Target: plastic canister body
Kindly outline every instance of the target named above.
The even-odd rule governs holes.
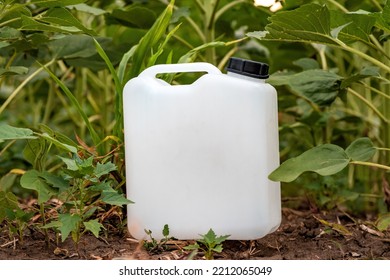
[[[246,240],[259,238],[275,230],[280,224],[281,214],[280,184],[269,180],[267,175],[279,165],[279,152],[277,110],[277,95],[275,89],[263,80],[249,78],[236,74],[223,74],[214,66],[204,63],[193,63],[189,64],[157,65],[146,70],[137,77],[129,81],[124,88],[124,113],[127,197],[136,203],[128,205],[128,227],[132,236],[138,239],[147,239],[144,229],[151,230],[155,239],[163,238],[161,231],[166,223],[169,227],[171,236],[180,239],[197,239],[211,228],[219,235],[230,235],[229,239]],[[181,72],[195,72],[203,71],[207,73],[190,85],[170,85],[154,76],[158,73]]]

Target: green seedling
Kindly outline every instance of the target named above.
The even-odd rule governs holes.
[[[9,192],[0,191],[0,223],[4,222],[8,225],[10,237],[16,234],[18,237],[20,243],[23,243],[24,237],[24,230],[28,227],[28,223],[34,214],[34,212],[26,212],[21,209],[18,204],[17,197],[13,193]]]
[[[189,250],[198,251],[200,250],[204,252],[204,255],[207,260],[211,260],[214,259],[214,253],[221,253],[223,249],[222,243],[231,235],[218,236],[218,238],[215,233],[211,228],[205,235],[200,235],[204,238],[198,240],[193,244],[184,247],[185,250]]]
[[[103,226],[94,216],[99,209],[103,209],[107,205],[121,206],[132,202],[127,199],[120,193],[114,189],[114,181],[109,174],[116,170],[116,166],[110,161],[104,162],[104,159],[96,163],[93,157],[82,159],[77,154],[72,158],[60,158],[66,164],[66,168],[63,174],[58,176],[53,175],[45,177],[47,183],[58,189],[60,199],[65,202],[59,212],[58,219],[48,224],[43,228],[56,228],[61,234],[62,242],[66,240],[70,234],[77,248],[81,238],[86,232],[90,232],[97,238]]]
[[[144,248],[150,253],[164,251],[168,249],[167,245],[166,243],[173,238],[169,236],[169,227],[166,223],[162,231],[164,237],[163,239],[159,241],[155,239],[152,235],[152,231],[150,230],[146,230],[145,228],[145,233],[149,236],[150,240],[151,241],[145,241],[143,244]]]

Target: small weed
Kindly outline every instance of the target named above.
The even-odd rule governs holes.
[[[158,241],[152,236],[152,231],[150,230],[146,230],[145,228],[145,233],[150,237],[150,241],[144,241],[143,245],[146,250],[151,253],[155,252],[166,251],[168,248],[166,243],[173,238],[169,236],[169,227],[166,223],[162,231],[164,237],[162,240]]]
[[[226,235],[217,237],[215,233],[211,228],[205,235],[200,235],[204,238],[198,240],[193,244],[184,247],[185,250],[191,250],[196,251],[200,250],[204,252],[205,257],[208,261],[214,259],[214,253],[221,253],[223,249],[222,243],[231,235]]]

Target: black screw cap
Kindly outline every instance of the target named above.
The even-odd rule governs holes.
[[[260,62],[243,59],[234,57],[233,57],[229,59],[228,64],[226,68],[227,71],[255,78],[262,79],[267,79],[269,76],[268,72],[269,68],[267,64]]]

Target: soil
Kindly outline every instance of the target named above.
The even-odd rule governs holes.
[[[214,255],[215,259],[258,259],[277,260],[282,259],[291,260],[296,259],[303,260],[310,259],[314,260],[375,259],[390,259],[390,230],[383,232],[378,232],[367,217],[363,221],[338,211],[330,212],[314,212],[310,210],[301,211],[284,208],[282,224],[277,231],[258,240],[248,241],[227,241],[223,243],[223,252]],[[61,259],[161,259],[169,260],[176,259],[204,259],[202,253],[193,254],[189,251],[183,250],[184,246],[194,243],[194,241],[180,241],[170,240],[165,248],[148,252],[141,243],[128,236],[125,230],[111,232],[105,237],[96,238],[89,235],[84,236],[77,251],[70,237],[65,242],[56,244],[53,237],[48,247],[45,242],[42,233],[36,229],[29,228],[23,242],[19,242],[16,237],[9,238],[8,229],[3,225],[0,234],[0,260],[20,260],[31,259],[38,260]]]

